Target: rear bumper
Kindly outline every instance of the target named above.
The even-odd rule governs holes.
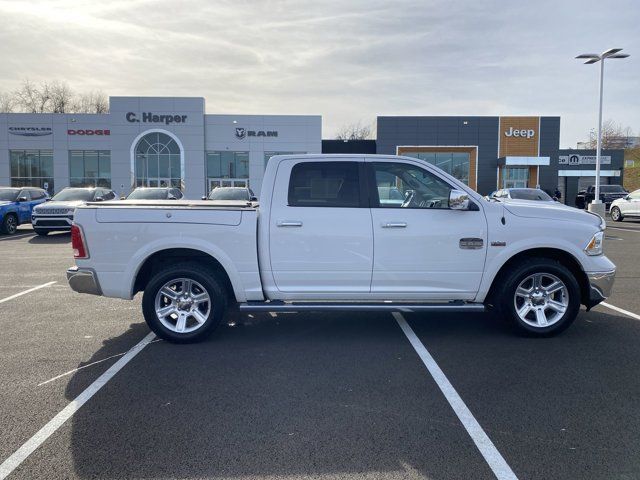
[[[102,291],[100,287],[96,273],[93,269],[85,268],[81,269],[75,266],[68,269],[66,273],[68,282],[72,290],[77,291],[75,292],[97,295],[102,295]]]
[[[606,272],[587,272],[587,276],[589,283],[589,298],[586,306],[589,309],[603,301],[611,295],[614,282],[616,270],[614,269]]]

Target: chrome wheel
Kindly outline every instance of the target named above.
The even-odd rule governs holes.
[[[617,221],[619,221],[621,216],[621,214],[620,210],[616,207],[614,207],[610,212],[612,220]]]
[[[158,320],[170,331],[178,333],[190,333],[202,327],[208,319],[212,307],[209,294],[200,283],[188,278],[177,278],[166,282],[158,291],[155,297],[155,310]]]
[[[541,328],[548,327],[556,323],[563,317],[569,306],[569,296],[567,287],[564,282],[554,275],[547,273],[537,273],[528,276],[518,285],[514,297],[514,303],[517,314],[521,320],[532,327]]]
[[[5,220],[5,230],[7,234],[11,235],[16,233],[17,229],[17,220],[15,216],[13,215],[8,215],[6,219]]]

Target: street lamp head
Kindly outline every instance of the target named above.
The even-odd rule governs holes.
[[[630,56],[627,54],[616,54],[606,57],[609,58],[626,58]]]
[[[597,58],[592,58],[594,59],[587,60],[587,61],[583,63],[586,64],[592,64],[596,63],[601,60]]]
[[[575,57],[577,59],[600,59],[600,57],[598,54],[588,53],[584,53],[586,54],[581,54]]]
[[[607,51],[603,52],[601,56],[604,58],[605,57],[609,57],[623,50],[621,49],[623,48],[614,48],[612,49],[608,49]]]

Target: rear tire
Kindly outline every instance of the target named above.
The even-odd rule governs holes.
[[[4,218],[2,222],[1,228],[2,232],[8,235],[13,235],[17,232],[18,220],[17,216],[13,213],[8,213]]]
[[[223,319],[227,306],[227,298],[225,290],[210,270],[192,262],[185,262],[172,265],[155,274],[145,288],[142,305],[145,319],[150,328],[161,338],[174,343],[191,343],[201,341],[210,335]]]
[[[577,316],[580,308],[580,290],[577,280],[569,269],[556,260],[541,258],[527,260],[514,266],[500,279],[501,287],[495,302],[498,308],[498,314],[507,320],[521,333],[529,336],[540,337],[547,337],[555,335],[563,331],[571,325]]]
[[[619,208],[618,207],[614,207],[610,210],[610,214],[613,221],[617,222],[621,222],[624,218]]]
[[[49,231],[40,229],[34,228],[35,233],[40,236],[44,236],[43,237],[48,235]]]

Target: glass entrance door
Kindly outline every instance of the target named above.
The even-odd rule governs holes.
[[[527,188],[529,183],[529,168],[527,167],[521,168],[523,167],[503,167],[502,176],[503,183],[502,188]]]

